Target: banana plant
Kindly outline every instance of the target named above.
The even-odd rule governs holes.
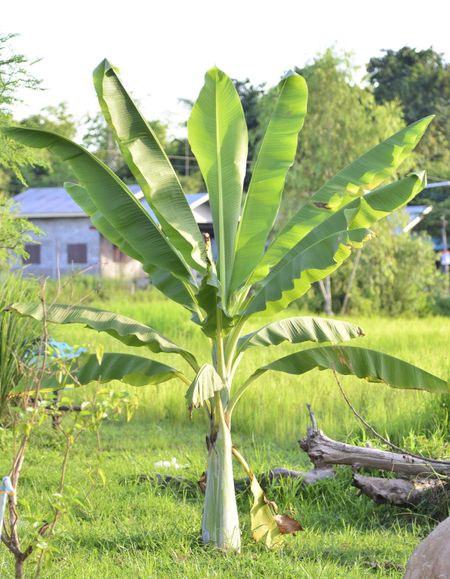
[[[159,353],[177,354],[187,362],[188,372],[137,355],[106,353],[101,357],[89,355],[70,373],[75,385],[115,379],[138,386],[178,378],[187,384],[186,401],[190,408],[203,408],[208,419],[206,488],[201,533],[203,541],[227,551],[240,551],[241,540],[233,477],[233,455],[249,475],[254,499],[251,511],[253,537],[270,547],[280,545],[283,535],[300,529],[298,523],[276,512],[275,506],[267,499],[242,454],[232,445],[231,428],[233,413],[244,392],[258,380],[261,388],[266,372],[283,372],[299,376],[315,368],[358,377],[370,382],[383,382],[393,387],[421,389],[437,393],[450,391],[449,382],[388,354],[342,344],[363,334],[356,324],[314,317],[272,317],[305,294],[312,284],[328,276],[372,236],[370,226],[411,201],[426,185],[425,173],[414,173],[394,182],[400,163],[411,154],[430,122],[430,116],[404,128],[357,159],[324,184],[268,243],[281,203],[287,172],[293,163],[307,108],[307,84],[299,74],[289,73],[281,80],[263,141],[254,165],[248,191],[243,190],[247,159],[247,129],[241,102],[231,79],[218,68],[209,70],[188,122],[189,141],[208,189],[217,253],[215,260],[209,239],[202,236],[176,174],[154,132],[125,89],[115,68],[105,60],[94,70],[94,83],[100,106],[125,159],[154,215],[150,214],[114,172],[83,147],[62,136],[41,130],[18,127],[5,129],[7,136],[27,146],[47,149],[69,164],[79,182],[64,184],[67,191],[86,212],[99,232],[125,253],[140,262],[156,288],[191,312],[192,323],[210,339],[210,359],[199,361],[194,354],[147,325],[116,313],[72,305],[15,304],[10,307],[20,315],[59,324],[81,324],[95,331],[105,332],[128,346]],[[294,352],[259,369],[239,383],[234,378],[241,359],[255,348],[273,347],[284,342],[299,346]],[[256,317],[266,325],[246,334],[245,325]]]

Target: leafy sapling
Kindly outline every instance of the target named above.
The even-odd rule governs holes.
[[[40,304],[16,303],[11,308],[20,315],[59,324],[82,324],[96,331],[103,331],[128,346],[181,356],[187,364],[188,372],[144,357],[128,354],[104,353],[100,361],[95,355],[84,357],[72,373],[76,385],[117,380],[137,386],[161,383],[177,377],[188,385],[186,397],[190,408],[204,407],[208,419],[206,487],[201,539],[227,551],[240,551],[241,540],[233,477],[233,455],[251,477],[254,502],[251,512],[253,537],[269,546],[279,545],[285,534],[299,529],[297,524],[276,514],[273,506],[266,498],[243,456],[233,445],[231,436],[232,416],[246,390],[269,371],[301,375],[317,367],[396,387],[449,393],[449,382],[385,353],[341,344],[363,335],[358,325],[329,319],[297,317],[276,317],[279,313],[338,268],[355,248],[361,248],[371,236],[371,226],[412,200],[426,185],[425,173],[412,173],[398,181],[392,181],[402,161],[414,151],[432,118],[421,119],[377,145],[323,184],[274,237],[270,237],[280,207],[287,172],[293,163],[307,108],[307,87],[304,78],[291,72],[279,82],[278,92],[246,193],[243,189],[247,159],[247,129],[241,103],[231,79],[215,67],[209,71],[188,123],[189,141],[207,187],[212,214],[217,260],[206,244],[176,174],[153,131],[125,89],[115,69],[105,60],[94,70],[94,83],[100,106],[127,163],[140,186],[151,213],[112,170],[83,147],[55,133],[19,127],[5,129],[7,136],[31,147],[48,149],[69,164],[78,182],[65,184],[66,190],[88,215],[99,232],[126,254],[141,262],[153,285],[173,301],[190,311],[193,324],[210,339],[210,359],[198,361],[195,355],[146,324],[112,312],[78,306],[52,304],[45,312]],[[313,347],[302,349],[264,366],[242,381],[235,378],[240,361],[255,348],[275,346],[284,342],[298,344],[313,343]],[[245,335],[245,325],[256,316],[266,319],[267,325]]]

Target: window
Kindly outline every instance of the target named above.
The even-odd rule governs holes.
[[[129,261],[129,257],[123,253],[121,251],[118,247],[114,246],[112,246],[112,254],[113,262],[118,263],[126,263]]]
[[[67,259],[68,263],[77,264],[87,264],[87,244],[67,244]]]
[[[41,264],[41,246],[36,244],[25,244],[25,250],[29,256],[28,258],[23,258],[23,264]]]

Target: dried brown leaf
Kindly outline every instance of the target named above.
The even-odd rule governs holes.
[[[292,518],[287,515],[274,515],[274,518],[281,534],[295,534],[296,532],[304,530],[300,523],[296,520]]]

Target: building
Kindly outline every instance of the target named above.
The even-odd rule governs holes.
[[[139,262],[126,256],[115,246],[98,232],[82,209],[76,204],[64,188],[52,187],[48,188],[31,188],[15,196],[16,208],[19,216],[27,218],[43,231],[43,236],[37,239],[37,243],[25,246],[30,258],[26,262],[26,272],[32,275],[55,278],[81,269],[90,274],[104,277],[136,279],[145,275]],[[207,193],[197,193],[186,196],[201,231],[212,234],[212,219]],[[149,207],[138,185],[130,185],[129,188],[156,221],[155,215]]]

